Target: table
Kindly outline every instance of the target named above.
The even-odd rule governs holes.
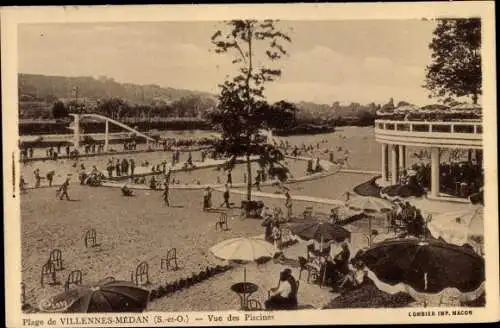
[[[256,284],[249,282],[241,282],[234,284],[230,287],[233,292],[237,293],[240,298],[241,310],[246,310],[248,306],[248,301],[251,295],[254,293],[258,290],[258,286]]]

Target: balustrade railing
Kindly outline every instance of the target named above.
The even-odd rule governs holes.
[[[384,120],[375,120],[375,126],[377,130],[379,130],[409,132],[430,133],[441,133],[452,134],[456,133],[465,134],[482,134],[482,122],[420,122],[407,122]]]

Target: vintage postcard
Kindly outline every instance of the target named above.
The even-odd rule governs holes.
[[[493,2],[423,3],[49,7],[1,8],[1,35],[4,210],[7,327],[205,326],[487,322],[500,320],[498,246],[495,24]]]

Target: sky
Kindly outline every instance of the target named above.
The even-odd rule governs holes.
[[[279,63],[283,77],[267,86],[265,94],[269,101],[287,100],[296,102],[305,101],[330,104],[336,101],[343,103],[358,102],[363,104],[371,102],[386,103],[392,96],[396,101],[405,100],[421,106],[432,102],[428,97],[428,91],[421,87],[424,82],[426,65],[432,60],[428,46],[436,23],[432,21],[418,20],[339,20],[335,21],[281,21],[277,25],[291,37],[292,42],[286,45],[289,55]],[[215,54],[210,41],[212,34],[224,25],[217,22],[136,22],[130,23],[104,23],[28,24],[18,26],[18,69],[20,73],[72,76],[108,76],[119,82],[142,84],[157,84],[161,86],[195,90],[217,93],[219,83],[223,82],[226,75],[234,72],[235,68],[228,56]]]

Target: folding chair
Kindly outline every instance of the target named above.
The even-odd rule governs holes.
[[[149,267],[147,262],[141,262],[136,268],[135,275],[135,277],[133,272],[131,276],[133,282],[137,285],[140,286],[150,284],[149,277]]]
[[[49,260],[42,266],[41,277],[41,286],[44,287],[44,278],[49,276],[50,280],[49,284],[53,284],[52,285],[57,283],[55,265]]]
[[[96,246],[97,242],[96,241],[96,230],[94,229],[89,229],[86,233],[84,241],[85,243],[85,247],[92,247]]]
[[[263,310],[262,304],[257,300],[255,299],[248,299],[247,304],[247,310],[254,311],[258,311]]]
[[[302,273],[303,271],[307,271],[307,276],[306,280],[309,284],[312,278],[312,280],[316,280],[319,278],[320,274],[320,267],[317,266],[312,258],[309,260],[303,257],[299,256],[298,260],[299,262],[299,276],[298,280],[300,281],[302,277]]]
[[[217,232],[220,227],[220,229],[221,230],[222,232],[224,227],[226,228],[224,230],[229,230],[228,224],[228,220],[227,213],[221,213],[217,220],[215,227]]]
[[[49,257],[49,261],[54,264],[54,267],[56,271],[64,270],[63,269],[63,265],[62,254],[61,250],[57,249],[55,249],[50,253]]]
[[[82,283],[82,274],[81,270],[73,270],[69,274],[65,284],[65,290],[67,291],[71,285],[81,285]]]
[[[160,268],[163,269],[164,263],[167,270],[174,269],[172,270],[177,270],[178,268],[176,253],[176,248],[172,248],[168,250],[167,253],[166,257],[161,259]],[[172,261],[174,265],[173,267],[172,265]]]

